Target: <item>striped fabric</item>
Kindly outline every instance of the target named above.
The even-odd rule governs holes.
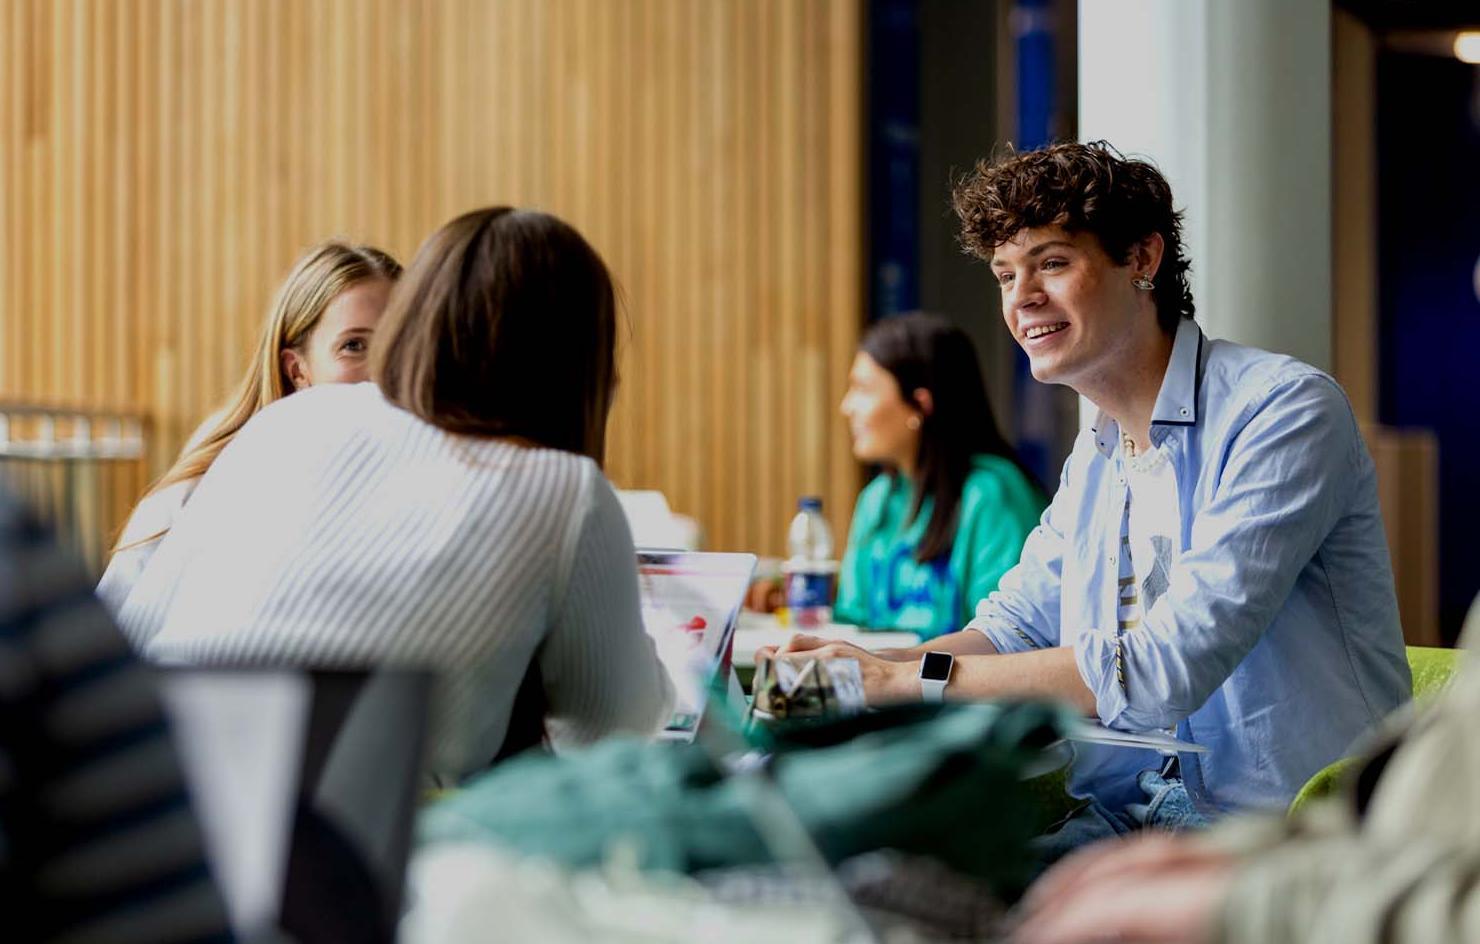
[[[199,482],[197,477],[173,483],[143,499],[136,505],[117,540],[116,547],[96,588],[97,595],[113,613],[120,608],[147,565],[163,536],[172,528]],[[194,430],[182,449],[182,455],[189,452],[220,424],[226,412],[224,408],[214,412]]]
[[[444,432],[387,403],[373,384],[316,386],[273,404],[248,423],[208,472],[118,614],[127,635],[152,658],[185,664],[259,662],[321,667],[395,664],[438,668],[445,674],[435,729],[433,771],[440,779],[461,777],[487,766],[503,741],[512,700],[531,661],[538,658],[556,741],[586,742],[615,731],[650,733],[666,717],[671,685],[641,624],[633,540],[614,492],[593,462],[575,454]]]
[[[1117,587],[1117,630],[1114,668],[1117,680],[1122,690],[1128,693],[1124,662],[1124,649],[1122,641],[1124,633],[1140,626],[1142,611],[1133,563],[1129,529],[1131,494],[1127,492],[1122,518],[1122,527],[1120,539]]]
[[[36,523],[4,496],[0,496],[0,914],[6,939],[106,942],[184,942],[229,940],[225,911],[206,867],[201,840],[149,671],[137,662],[88,587],[82,569],[51,543]]]
[[[1164,446],[1138,455],[1128,440],[1123,440],[1115,459],[1127,487],[1121,525],[1117,587],[1117,630],[1115,654],[1115,673],[1122,691],[1129,695],[1126,679],[1124,635],[1140,628],[1147,614],[1165,594],[1169,586],[1171,569],[1177,557],[1174,538],[1181,531],[1177,480]]]
[[[144,571],[163,537],[173,526],[199,482],[199,477],[173,483],[161,490],[142,499],[134,509],[117,542],[117,546],[96,588],[96,595],[115,613],[120,608]]]

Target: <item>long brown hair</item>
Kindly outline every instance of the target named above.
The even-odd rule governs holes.
[[[931,514],[914,559],[923,563],[950,552],[955,538],[963,489],[976,455],[998,456],[1011,462],[1036,489],[1043,491],[997,426],[970,337],[941,316],[913,313],[880,320],[863,337],[859,349],[895,378],[907,403],[913,405],[912,392],[920,388],[930,392],[933,410],[919,413],[921,421],[918,449],[915,459],[916,481],[910,520],[917,520],[927,498],[932,500]]]
[[[455,433],[521,437],[539,445],[579,453],[602,463],[615,375],[615,300],[612,278],[600,257],[577,231],[554,216],[536,211],[494,206],[467,213],[446,224],[426,240],[394,294],[377,332],[370,371],[388,400],[433,425]]]
[[[276,293],[250,366],[215,425],[202,437],[188,447],[175,462],[145,493],[147,497],[174,483],[202,476],[248,420],[269,404],[293,392],[293,386],[283,369],[281,352],[300,349],[335,298],[355,285],[375,279],[396,280],[401,275],[401,265],[383,249],[329,240],[310,249],[297,262]],[[142,544],[161,536],[156,533],[130,545]]]

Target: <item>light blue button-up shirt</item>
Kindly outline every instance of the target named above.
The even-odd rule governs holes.
[[[1323,372],[1291,358],[1204,337],[1194,321],[1182,320],[1153,414],[1150,441],[1166,450],[1176,474],[1181,525],[1180,546],[1167,589],[1133,630],[1117,629],[1117,592],[1122,518],[1127,498],[1116,423],[1102,413],[1092,428],[1082,431],[1064,468],[1058,492],[1023,548],[1021,561],[979,605],[971,624],[1004,653],[1070,645],[1103,724],[1126,731],[1176,730],[1179,737],[1208,747],[1208,754],[1183,753],[1181,771],[1194,800],[1207,811],[1284,806],[1312,774],[1348,751],[1353,741],[1410,696],[1411,688],[1372,463],[1343,390]],[[1070,779],[1071,790],[1115,808],[1144,800],[1134,781],[1137,772],[1163,763],[1154,752],[1080,745]]]

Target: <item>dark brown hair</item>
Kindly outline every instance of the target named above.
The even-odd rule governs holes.
[[[1000,432],[991,408],[973,345],[967,335],[940,316],[914,313],[885,319],[874,324],[861,341],[860,350],[896,379],[905,402],[920,415],[921,423],[916,465],[917,484],[910,519],[917,520],[926,497],[933,498],[931,516],[914,556],[921,564],[951,552],[958,525],[958,512],[964,486],[972,470],[972,459],[980,455],[1001,456],[1016,465],[1027,481],[1038,487],[1035,479]],[[929,391],[933,409],[927,414],[919,411],[912,394],[917,388]]]
[[[1162,263],[1155,277],[1154,299],[1159,323],[1165,332],[1173,334],[1180,318],[1193,318],[1194,305],[1187,277],[1190,264],[1183,251],[1181,213],[1173,208],[1170,186],[1158,170],[1146,161],[1126,158],[1104,140],[1086,144],[1066,143],[1020,153],[1010,149],[995,159],[979,161],[974,171],[955,184],[952,203],[961,223],[960,242],[967,253],[989,261],[996,248],[1025,228],[1058,226],[1071,233],[1087,232],[1095,236],[1108,256],[1118,265],[1128,264],[1134,247],[1155,232],[1161,235],[1165,245]]]
[[[571,226],[546,213],[495,206],[467,213],[449,222],[427,239],[395,291],[377,334],[371,373],[389,400],[431,424],[455,433],[522,437],[543,446],[584,454],[601,464],[615,376],[615,298],[609,271],[596,252]]]

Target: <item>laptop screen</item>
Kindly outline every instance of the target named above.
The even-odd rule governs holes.
[[[724,681],[720,671],[727,666],[729,651],[739,614],[757,560],[753,554],[638,550],[638,563],[642,619],[675,686],[675,710],[663,735],[668,738],[692,739],[712,690]]]

